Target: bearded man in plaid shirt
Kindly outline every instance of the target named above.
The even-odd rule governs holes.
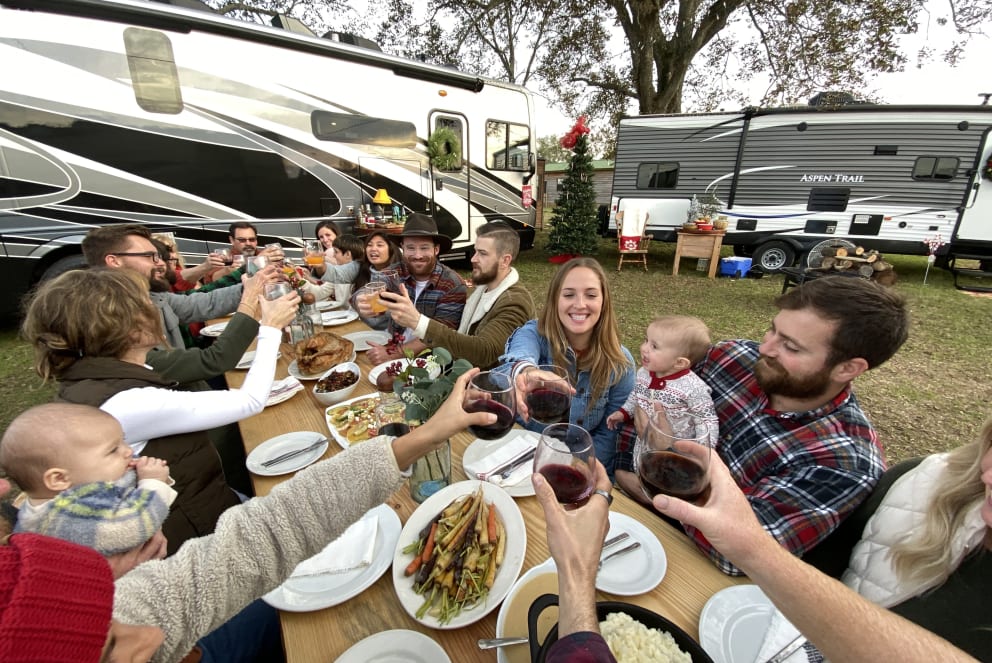
[[[765,529],[790,551],[800,556],[818,544],[867,497],[886,467],[882,446],[851,388],[853,379],[890,358],[907,338],[909,322],[904,298],[882,286],[857,278],[834,276],[809,281],[775,299],[779,310],[761,344],[746,339],[716,343],[694,370],[710,387],[721,430],[715,450],[729,468]],[[739,575],[740,571],[713,548],[701,533],[686,525],[684,529],[725,573]],[[633,433],[627,428],[618,441],[617,469],[630,468]]]

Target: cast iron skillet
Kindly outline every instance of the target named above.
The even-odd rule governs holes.
[[[597,605],[597,616],[600,621],[604,621],[609,613],[623,612],[649,628],[661,629],[671,634],[678,646],[692,657],[693,663],[714,663],[697,642],[677,626],[659,615],[642,607],[622,602],[600,601]],[[528,612],[528,630],[531,658],[534,663],[543,663],[552,644],[558,639],[558,625],[553,626],[543,643],[537,641],[537,622],[540,614],[548,607],[558,605],[558,596],[553,594],[544,594],[536,599],[531,605]]]

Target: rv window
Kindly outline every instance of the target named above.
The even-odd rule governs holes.
[[[464,155],[465,145],[463,123],[461,119],[454,117],[435,117],[434,130],[445,128],[454,132],[461,147],[461,154],[458,154],[459,159],[448,168],[439,168],[437,169],[452,172],[460,171],[462,167],[462,156]]]
[[[344,143],[357,143],[384,147],[405,148],[414,148],[417,142],[416,129],[413,123],[385,119],[361,115],[335,113],[318,110],[311,113],[311,125],[314,136],[320,140]]]
[[[522,125],[493,120],[488,120],[486,124],[486,151],[487,167],[491,170],[506,170],[525,171],[530,169],[530,130],[526,125]]]
[[[165,34],[151,30],[136,28],[126,28],[124,32],[124,40],[134,95],[139,106],[146,111],[156,113],[179,114],[183,109],[183,102],[171,43]]]
[[[636,186],[639,189],[670,189],[677,187],[679,167],[678,163],[640,163],[638,167]]]
[[[959,161],[958,157],[946,157],[925,156],[918,157],[914,165],[912,177],[916,180],[949,180],[953,179],[957,172]]]

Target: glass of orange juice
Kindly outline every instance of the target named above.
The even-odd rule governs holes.
[[[387,308],[380,298],[380,293],[386,290],[386,283],[383,281],[371,281],[365,286],[368,290],[371,296],[370,299],[370,307],[374,313],[379,314],[386,312]]]
[[[311,268],[321,266],[324,262],[324,250],[319,240],[306,240],[304,247],[304,257],[306,265]]]

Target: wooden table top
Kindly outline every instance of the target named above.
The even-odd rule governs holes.
[[[331,663],[353,644],[375,633],[392,629],[408,629],[422,632],[437,641],[447,652],[453,662],[496,661],[496,650],[480,651],[475,643],[478,639],[495,637],[498,608],[476,623],[457,630],[437,630],[419,624],[404,611],[395,593],[391,572],[387,571],[379,580],[357,597],[333,607],[308,613],[281,613],[285,649],[290,663]],[[698,640],[698,617],[704,604],[715,592],[747,580],[727,577],[701,554],[686,536],[623,494],[616,492],[612,510],[632,516],[641,522],[660,539],[667,555],[668,570],[662,582],[650,592],[636,596],[616,596],[599,592],[599,600],[619,600],[648,608],[667,618]],[[280,404],[272,406],[239,424],[247,452],[274,436],[293,431],[310,430],[326,434],[325,409],[312,394],[313,381],[307,381],[305,390]],[[521,574],[550,557],[541,508],[535,497],[516,498],[527,528],[527,550]],[[466,431],[452,438],[452,481],[465,480],[461,457],[474,436]],[[387,500],[404,524],[417,506],[410,496],[408,488],[403,486]],[[256,495],[265,495],[276,485],[292,476],[263,477],[252,475]],[[375,391],[366,377],[371,366],[364,353],[359,353],[357,361],[364,373],[352,397]],[[276,379],[285,378],[292,358],[285,345],[277,366]],[[369,330],[364,323],[356,322],[326,329],[340,334]],[[231,387],[241,386],[245,371],[231,371],[226,376]],[[341,452],[340,447],[332,439],[325,457]]]

